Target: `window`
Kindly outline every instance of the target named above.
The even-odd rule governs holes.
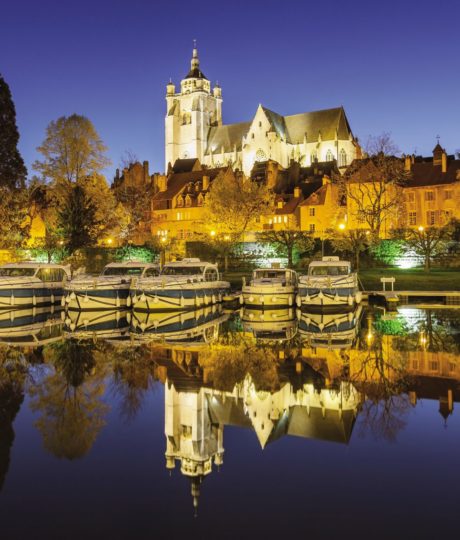
[[[339,154],[339,167],[345,167],[347,164],[347,155],[344,149],[341,149],[340,153]]]
[[[331,151],[329,149],[326,154],[326,161],[331,161],[333,160],[333,156]]]
[[[314,207],[310,207],[309,210],[309,216],[314,217],[315,215],[315,209]]]
[[[203,197],[201,194],[198,196],[197,203],[198,206],[202,206],[204,201]]]
[[[259,126],[261,129],[262,125],[262,123],[260,120],[259,122]]]
[[[438,371],[439,369],[439,362],[437,361],[430,361],[429,364],[429,370],[434,371]]]
[[[434,201],[435,199],[435,192],[433,191],[425,191],[424,198],[425,196],[425,201]]]
[[[315,163],[317,160],[317,156],[315,152],[312,152],[310,158],[311,159],[311,163]]]
[[[266,160],[266,156],[265,152],[261,149],[258,149],[256,153],[256,161],[262,161]]]
[[[316,224],[312,223],[310,224],[309,225],[309,232],[314,233],[315,231],[315,225]]]
[[[446,200],[452,199],[453,198],[452,195],[452,190],[445,190],[444,195]]]
[[[410,203],[414,203],[415,201],[415,193],[413,192],[409,192],[406,194],[407,200]]]
[[[184,203],[184,201],[182,197],[180,195],[177,199],[177,201],[176,206],[179,207],[183,207]]]
[[[427,225],[431,226],[435,225],[436,221],[436,212],[434,211],[427,211]]]
[[[409,220],[409,225],[416,225],[417,223],[417,213],[415,212],[409,212],[408,216]]]
[[[183,214],[182,212],[177,212],[176,215],[176,220],[182,220]]]
[[[288,217],[286,214],[284,217],[284,223],[287,223],[288,221]]]
[[[64,278],[64,271],[60,269],[52,268],[41,268],[37,273],[38,278],[45,282],[61,282]]]
[[[205,272],[205,281],[217,281],[218,278],[217,273],[215,269],[211,269],[207,268]]]
[[[185,200],[185,205],[186,207],[190,207],[191,205],[191,199],[188,195]]]

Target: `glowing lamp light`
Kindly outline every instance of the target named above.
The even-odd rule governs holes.
[[[112,238],[108,238],[107,241],[107,242],[110,246],[113,242],[113,239]]]
[[[228,241],[229,239],[230,241],[230,236],[229,235],[225,235],[224,238],[224,240]]]
[[[160,240],[162,242],[160,243],[165,243],[166,241],[166,237],[162,236]]]
[[[213,237],[216,235],[216,231],[215,230],[211,230],[210,232],[210,236]]]
[[[344,223],[340,223],[338,227],[340,229],[338,230],[342,230],[342,232],[345,228],[345,224]]]
[[[418,228],[419,232],[423,232],[424,231],[424,227],[423,226],[419,226]]]

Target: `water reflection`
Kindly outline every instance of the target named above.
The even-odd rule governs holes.
[[[108,413],[116,402],[118,415],[126,423],[134,422],[155,384],[164,385],[165,416],[164,421],[166,469],[177,467],[189,479],[193,506],[197,509],[203,480],[224,463],[224,433],[227,425],[252,430],[262,450],[288,436],[347,445],[356,435],[395,442],[409,420],[409,414],[421,399],[439,401],[440,422],[446,423],[460,399],[460,311],[404,309],[390,315],[358,307],[354,311],[328,315],[284,310],[225,313],[219,305],[194,311],[131,315],[123,311],[76,313],[64,316],[64,333],[60,314],[53,312],[2,313],[0,359],[0,488],[7,474],[14,437],[13,423],[27,394],[45,450],[53,455],[70,461],[88,454],[108,420]]]

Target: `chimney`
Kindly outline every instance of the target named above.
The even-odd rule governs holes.
[[[443,151],[442,154],[441,161],[442,169],[442,173],[446,173],[447,171],[447,155],[445,151]]]
[[[204,175],[202,178],[202,190],[205,191],[209,190],[210,181],[210,177],[208,175]]]
[[[295,187],[294,190],[294,198],[300,198],[301,196],[301,191],[300,187]]]
[[[147,161],[143,161],[143,167],[144,179],[144,183],[148,184],[150,180],[149,175],[149,162]]]
[[[164,175],[158,175],[157,179],[158,191],[161,192],[165,192],[167,189],[167,177]]]
[[[409,171],[411,170],[412,160],[410,155],[406,155],[405,158],[404,169],[405,171]]]

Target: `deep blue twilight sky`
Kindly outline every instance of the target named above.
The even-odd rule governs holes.
[[[10,86],[16,106],[21,151],[31,174],[31,164],[37,156],[36,147],[43,141],[46,125],[53,119],[76,112],[91,118],[106,145],[113,164],[106,172],[110,180],[123,152],[129,148],[142,160],[150,160],[152,172],[164,170],[164,143],[165,85],[170,76],[177,85],[189,69],[193,37],[197,39],[202,71],[212,81],[218,80],[222,87],[224,123],[231,123],[251,119],[259,103],[284,115],[343,105],[355,134],[365,142],[369,135],[389,132],[402,151],[429,154],[439,134],[441,143],[450,153],[460,148],[460,0],[329,0],[325,2],[303,0],[193,0],[2,0],[0,11],[0,71]]]

